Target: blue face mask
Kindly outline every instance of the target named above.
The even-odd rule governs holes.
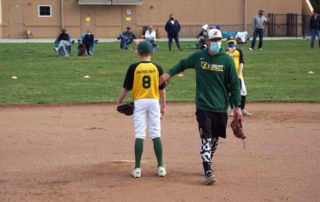
[[[221,42],[211,42],[210,45],[210,50],[213,52],[218,52],[220,50],[221,46]]]
[[[228,47],[233,48],[231,47],[235,47],[235,43],[228,43]]]

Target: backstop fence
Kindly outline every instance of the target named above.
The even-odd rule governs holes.
[[[311,16],[302,14],[303,15],[293,14],[292,13],[286,14],[277,14],[269,13],[268,16],[269,23],[267,26],[267,35],[271,37],[296,37],[300,36],[304,37],[309,36],[311,35],[310,24],[310,20]]]

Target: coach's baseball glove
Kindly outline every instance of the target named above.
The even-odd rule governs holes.
[[[241,118],[240,120],[238,116],[239,116],[236,112],[234,115],[234,118],[232,122],[231,123],[231,127],[235,136],[238,138],[243,139],[247,138],[246,137],[243,132],[242,127],[242,123]]]
[[[127,103],[120,105],[117,107],[117,111],[124,114],[130,116],[128,115],[132,115],[134,110],[134,104],[132,101],[131,103]]]

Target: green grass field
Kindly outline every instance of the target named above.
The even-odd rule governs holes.
[[[53,44],[44,44],[26,43],[24,44],[0,44],[0,104],[72,103],[89,103],[116,102],[123,83],[127,68],[132,63],[140,61],[135,52],[119,50],[119,43],[99,43],[95,48],[95,55],[88,57],[76,57],[76,44],[72,48],[72,57],[59,57],[53,50]],[[310,40],[283,40],[279,41],[264,41],[263,51],[254,50],[250,52],[243,46],[245,63],[244,70],[244,76],[248,94],[247,98],[248,102],[266,101],[279,102],[320,102],[320,48],[310,49]],[[189,69],[184,72],[184,77],[174,77],[167,89],[167,100],[173,102],[193,102],[195,93],[195,70]],[[167,51],[167,42],[159,42],[160,50],[156,52],[152,60],[162,66],[165,72],[181,59],[189,55],[196,50],[192,49],[185,49],[180,53],[175,46],[172,52]],[[196,42],[182,42],[183,48]],[[14,74],[19,79],[10,79]],[[126,100],[131,100],[128,95]],[[308,74],[310,70],[314,74]],[[89,75],[88,79],[83,77]]]

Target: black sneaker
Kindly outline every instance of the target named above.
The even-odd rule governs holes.
[[[205,183],[206,185],[210,185],[216,182],[216,180],[214,172],[212,170],[208,170],[207,172],[206,170],[205,177]]]

